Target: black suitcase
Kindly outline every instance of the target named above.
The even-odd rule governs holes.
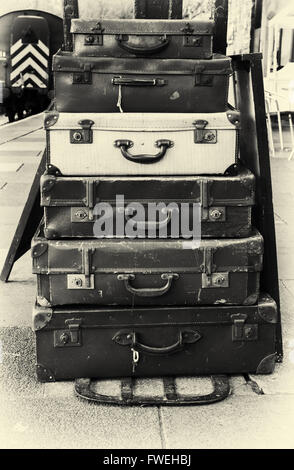
[[[55,87],[56,109],[61,112],[78,113],[129,112],[164,112],[173,113],[182,112],[213,113],[222,112],[227,109],[229,78],[232,72],[231,61],[229,57],[215,54],[211,60],[175,59],[155,59],[147,60],[143,58],[122,59],[114,58],[78,57],[66,52],[60,52],[54,56],[53,65],[55,80]]]
[[[73,19],[71,23],[71,31],[73,35],[74,55],[87,56],[129,57],[174,58],[211,59],[212,55],[213,31],[214,21],[178,20],[124,19],[109,20],[103,19],[98,21],[77,19]]]
[[[247,305],[254,304],[258,297],[260,272],[262,268],[263,239],[257,231],[251,237],[239,239],[200,240],[156,239],[128,239],[80,240],[76,239],[46,240],[41,231],[32,241],[33,273],[38,275],[38,303],[43,306],[56,305],[84,304],[130,306],[149,305],[243,304]]]
[[[143,236],[151,238],[158,237],[161,228],[166,227],[168,237],[172,236],[173,221],[180,223],[176,226],[181,227],[181,211],[176,210],[175,205],[188,204],[191,220],[193,215],[193,204],[200,205],[201,209],[201,237],[225,238],[242,237],[249,236],[251,229],[251,213],[255,198],[255,177],[250,171],[241,169],[236,176],[180,177],[132,177],[131,183],[129,178],[105,177],[58,177],[46,174],[41,179],[41,204],[44,208],[44,218],[45,224],[44,233],[47,239],[68,238],[94,238],[94,222],[100,218],[98,208],[108,204],[112,207],[115,231],[118,224],[121,220],[116,218],[118,213],[123,213],[123,225],[127,224],[136,213],[137,202],[144,205],[145,218],[137,222],[137,226]],[[147,219],[148,213],[148,203],[160,205],[156,219]],[[179,238],[183,234],[179,231]],[[120,199],[123,194],[124,200]]]
[[[261,295],[257,305],[251,306],[163,307],[159,308],[107,308],[77,306],[52,309],[36,306],[33,316],[33,328],[36,333],[37,355],[37,377],[42,382],[79,378],[95,378],[173,376],[213,374],[240,374],[245,373],[268,374],[273,372],[275,365],[275,346],[277,315],[276,303],[268,295]]]

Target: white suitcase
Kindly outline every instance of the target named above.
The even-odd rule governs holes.
[[[180,175],[223,174],[238,159],[238,130],[240,126],[240,114],[233,109],[223,113],[197,114],[162,114],[124,113],[90,114],[49,112],[45,117],[45,127],[47,131],[47,161],[53,171],[62,175],[122,175],[126,176],[139,175]]]

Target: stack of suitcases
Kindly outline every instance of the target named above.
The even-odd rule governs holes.
[[[37,374],[40,381],[88,378],[192,376],[209,374],[272,373],[275,362],[275,325],[277,318],[275,302],[267,295],[259,293],[263,256],[263,238],[252,226],[252,210],[255,199],[255,176],[240,163],[238,135],[242,120],[239,112],[228,103],[229,80],[232,73],[231,58],[213,53],[213,21],[155,20],[116,20],[86,21],[72,20],[73,53],[60,51],[54,56],[55,92],[55,109],[44,116],[47,139],[47,170],[41,180],[41,203],[44,208],[44,220],[32,242],[33,273],[37,274],[38,290],[34,318],[37,346]],[[81,383],[91,399],[96,399],[88,379]],[[176,395],[171,379],[165,401]],[[160,209],[150,219],[150,204]],[[125,395],[130,399],[130,387]]]

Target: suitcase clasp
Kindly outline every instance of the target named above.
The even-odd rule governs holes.
[[[80,84],[78,85],[85,84],[92,84],[92,70],[93,66],[90,64],[84,64],[82,68],[83,68],[83,71],[79,72],[74,72],[73,75],[73,84]]]
[[[84,41],[84,45],[89,46],[103,46],[103,33],[105,29],[102,26],[101,22],[97,22],[96,26],[94,26],[91,30],[92,34],[86,35]]]
[[[194,35],[185,35],[184,38],[184,47],[202,47],[203,45],[203,37]]]
[[[81,328],[82,319],[69,319],[64,321],[67,329],[54,331],[54,347],[67,347],[80,346],[82,345],[81,338],[81,331],[80,326]]]
[[[82,127],[82,129],[70,130],[70,143],[73,144],[91,144],[93,141],[93,132],[91,128],[93,126],[94,122],[95,121],[89,120],[82,120],[77,123]]]
[[[225,288],[229,287],[229,272],[215,272],[216,267],[213,262],[213,256],[216,250],[215,248],[204,248],[203,253],[203,262],[201,266],[202,272],[202,288]]]
[[[195,78],[194,86],[212,86],[214,77],[212,73],[207,73],[205,74],[206,67],[200,64],[195,66],[194,70],[194,74]]]
[[[204,120],[197,120],[192,123],[195,127],[194,136],[194,143],[212,144],[216,144],[217,142],[217,131],[215,130],[210,129],[206,129],[207,124],[208,126],[208,121]]]
[[[232,331],[232,341],[253,341],[258,339],[258,324],[246,324],[247,316],[246,314],[235,314],[230,316],[233,322]]]

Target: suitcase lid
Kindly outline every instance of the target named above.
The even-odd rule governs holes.
[[[143,75],[201,75],[229,75],[233,73],[231,58],[220,54],[213,54],[212,59],[158,59],[146,60],[146,58],[132,58],[128,59],[122,58],[100,57],[77,57],[68,52],[58,51],[53,58],[53,72],[80,72],[84,71],[102,74],[119,74],[125,76],[130,74]]]
[[[126,205],[133,201],[138,201],[142,203],[164,201],[168,203],[172,200],[194,203],[202,201],[203,196],[201,192],[202,184],[207,182],[208,190],[208,206],[243,207],[253,206],[255,199],[255,177],[248,169],[241,169],[236,176],[193,176],[185,177],[181,176],[165,177],[133,177],[131,186],[129,177],[86,177],[56,176],[49,174],[42,175],[40,180],[41,194],[41,205],[45,207],[89,207],[101,201],[105,201],[115,204],[116,194],[123,194]],[[93,186],[93,198],[89,197],[88,185]]]
[[[210,239],[195,240],[165,239],[143,239],[135,238],[119,239],[111,238],[83,240],[48,240],[43,237],[43,225],[32,241],[33,274],[92,274],[96,273],[115,274],[154,274],[158,275],[203,273],[209,276],[213,273],[218,273],[222,274],[248,272],[258,272],[262,271],[263,249],[263,238],[257,230],[253,231],[252,236],[240,239],[224,239],[220,240]]]
[[[267,294],[261,293],[259,297],[256,305],[243,306],[223,305],[200,306],[170,307],[140,307],[135,309],[141,313],[136,318],[135,323],[133,320],[133,308],[107,307],[98,307],[86,305],[72,305],[65,307],[42,307],[36,304],[33,310],[33,331],[39,331],[46,328],[47,330],[64,329],[65,321],[70,318],[75,317],[82,319],[83,324],[97,329],[100,325],[109,325],[109,327],[125,324],[129,326],[132,317],[132,325],[161,325],[166,326],[166,317],[169,324],[185,325],[190,322],[195,325],[195,322],[212,325],[229,324],[234,324],[234,316],[232,320],[232,315],[240,315],[240,320],[243,315],[247,315],[246,323],[270,324],[274,324],[278,323],[278,314],[276,302]]]
[[[129,131],[136,132],[149,132],[180,131],[195,131],[198,121],[207,122],[204,129],[225,130],[235,129],[240,127],[240,112],[230,109],[225,112],[215,113],[67,113],[49,112],[45,114],[44,126],[48,130],[63,130],[68,131],[72,129],[77,129],[82,128],[82,121],[91,121],[91,130],[110,131],[117,130],[125,133]]]
[[[140,19],[121,19],[109,20],[101,19],[97,21],[95,20],[91,20],[73,19],[71,22],[71,32],[75,34],[101,34],[105,35],[124,34],[147,35],[160,35],[165,34],[180,35],[180,36],[193,34],[202,35],[213,35],[214,23],[212,20],[189,20],[189,23],[185,20],[162,20]]]

